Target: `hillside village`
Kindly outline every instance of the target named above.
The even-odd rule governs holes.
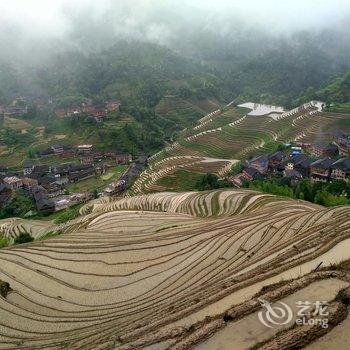
[[[68,145],[63,142],[53,144],[48,148],[40,150],[34,159],[27,159],[23,162],[21,170],[14,170],[1,166],[0,171],[0,201],[3,206],[11,204],[14,194],[19,190],[34,200],[37,212],[46,215],[73,205],[84,203],[97,196],[114,196],[122,194],[147,164],[147,156],[135,157],[129,153],[119,153],[114,150],[100,150],[96,145],[88,144]],[[349,180],[349,158],[350,139],[348,134],[339,132],[333,136],[332,142],[320,141],[307,143],[303,139],[305,131],[290,142],[278,145],[284,149],[276,152],[254,155],[262,146],[253,149],[249,146],[249,153],[242,157],[243,170],[234,176],[230,175],[230,168],[233,163],[214,160],[203,164],[202,173],[210,172],[217,162],[225,167],[218,171],[222,177],[226,177],[233,186],[242,187],[244,183],[259,179],[267,179],[281,176],[294,187],[301,179],[308,178],[313,181]],[[292,126],[307,117],[316,118],[326,107],[325,103],[318,101],[312,101],[287,112],[283,107],[252,103],[239,104],[236,108],[232,101],[222,110],[215,110],[199,120],[198,125],[193,128],[194,135],[185,138],[186,142],[196,143],[201,138],[221,132],[222,127],[201,131],[204,127],[209,129],[211,124],[220,119],[222,115],[238,108],[246,112],[228,125],[234,129],[252,120],[263,120],[267,127],[275,123],[283,123],[292,117]],[[101,123],[108,113],[119,109],[120,101],[109,101],[100,106],[95,105],[88,99],[80,105],[75,105],[54,111],[56,118],[79,118],[84,115],[88,115],[97,123]],[[27,111],[26,100],[22,97],[14,100],[11,107],[3,108],[8,113],[16,114]],[[124,166],[123,171],[116,177],[111,178],[109,183],[97,180],[113,173],[117,166]],[[82,191],[75,185],[90,179],[92,183]],[[152,165],[162,152],[159,152],[151,157]],[[244,154],[244,147],[235,151]],[[140,176],[135,186],[142,180],[144,176]],[[153,182],[159,175],[152,175]],[[21,105],[24,109],[20,111],[17,105]],[[166,168],[160,172],[167,174]],[[167,149],[175,147],[176,142]],[[251,160],[249,154],[253,156]]]
[[[328,182],[334,180],[350,182],[350,135],[342,134],[335,137],[332,144],[321,143],[315,144],[307,144],[300,142],[295,142],[285,145],[286,151],[278,151],[274,153],[260,155],[244,162],[244,167],[241,173],[229,178],[232,183],[238,187],[242,186],[244,181],[252,181],[257,179],[272,178],[278,174],[282,174],[285,179],[290,181],[291,185],[296,185],[298,181],[304,178],[308,178],[312,181]]]
[[[350,350],[350,0],[294,1],[187,0],[181,1],[142,0],[0,0],[0,350]]]
[[[108,113],[119,110],[121,104],[120,101],[116,100],[107,101],[106,103],[94,104],[91,99],[87,99],[80,105],[74,105],[64,108],[54,110],[55,116],[62,118],[77,115],[85,114],[93,120],[98,123],[103,122],[106,117]]]
[[[62,145],[53,145],[50,150],[44,153],[42,157],[53,154],[57,156],[57,163],[48,165],[39,165],[30,159],[23,162],[23,168],[21,172],[8,170],[5,166],[0,168],[0,203],[2,207],[11,204],[14,195],[19,191],[28,196],[34,199],[37,211],[41,214],[47,215],[70,206],[84,203],[94,198],[94,196],[104,195],[108,196],[121,194],[133,178],[140,172],[147,162],[147,157],[139,157],[134,160],[131,154],[119,154],[114,151],[97,151],[93,149],[93,145],[78,145],[77,149],[67,148]],[[101,189],[101,193],[93,192],[94,186],[82,193],[69,193],[68,186],[89,179],[98,179],[118,166],[122,166],[123,172],[118,175],[118,177]],[[74,158],[80,159],[80,164],[62,162],[67,155]]]

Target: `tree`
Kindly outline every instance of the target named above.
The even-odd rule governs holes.
[[[32,159],[36,157],[37,153],[34,148],[30,147],[29,147],[27,151],[27,153],[28,157]]]
[[[205,190],[209,190],[219,188],[220,184],[219,183],[218,175],[217,177],[215,174],[208,173],[202,177],[196,184],[195,188],[201,191]]]
[[[26,232],[25,233],[21,232],[20,235],[15,238],[14,243],[17,244],[21,244],[28,243],[34,241],[34,239],[30,234]]]

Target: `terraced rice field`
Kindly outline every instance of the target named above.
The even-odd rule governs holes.
[[[293,313],[293,317],[289,323],[272,328],[268,328],[259,321],[258,312],[253,313],[236,322],[232,322],[228,326],[217,332],[214,336],[198,346],[194,349],[201,350],[232,350],[234,344],[234,350],[243,350],[253,346],[256,344],[272,337],[282,330],[291,326],[295,323],[296,315],[298,310],[296,302],[307,300],[313,303],[319,300],[330,302],[341,288],[345,288],[349,286],[348,282],[337,279],[325,279],[317,281],[281,300],[283,302],[291,306]]]
[[[36,220],[25,220],[17,218],[12,219],[0,220],[0,233],[3,233],[13,241],[14,239],[22,233],[28,233],[34,238],[38,238],[45,234],[50,226],[50,224],[44,221]]]
[[[307,293],[307,286],[322,285],[325,293],[322,297],[332,300],[334,293],[340,288],[349,285],[350,278],[346,272],[336,271],[311,272],[323,260],[325,266],[350,257],[350,206],[326,208],[308,203],[245,190],[218,190],[208,192],[158,193],[121,199],[98,199],[81,208],[81,216],[63,225],[46,227],[46,231],[58,231],[66,233],[46,240],[0,250],[0,280],[9,283],[12,289],[5,297],[0,297],[0,349],[188,349],[199,344],[215,332],[212,342],[221,334],[216,332],[232,326],[225,315],[233,322],[244,322],[260,308],[255,293],[268,284],[279,282],[274,288],[265,288],[259,295],[269,300],[277,301],[295,293]],[[38,237],[45,235],[45,228],[38,222],[17,221],[18,225],[1,221],[2,230],[13,236],[20,224]],[[334,310],[342,310],[341,316],[347,316],[339,304],[334,303]],[[296,279],[289,283],[280,282],[291,277]]]
[[[163,178],[171,176],[175,174],[180,170],[184,170],[190,172],[198,174],[205,174],[209,172],[216,174],[220,177],[224,176],[230,170],[233,165],[237,163],[237,160],[209,158],[208,157],[186,156],[179,155],[162,159],[157,162],[152,162],[146,170],[142,172],[140,176],[133,185],[127,196],[137,195],[143,193],[154,192],[158,191],[162,187],[159,182]]]
[[[338,131],[350,132],[349,115],[341,114],[320,112],[317,106],[308,103],[300,107],[276,116],[247,116],[249,110],[242,108],[236,108],[229,104],[223,110],[217,109],[201,119],[194,128],[185,130],[180,138],[170,145],[150,158],[150,168],[144,171],[141,176],[131,189],[128,195],[137,195],[162,190],[160,178],[166,178],[165,182],[169,182],[176,172],[183,169],[197,173],[205,173],[212,172],[224,177],[230,170],[233,164],[241,160],[255,155],[274,151],[278,144],[287,143],[294,140],[313,143],[319,140],[331,140],[333,134]]]
[[[185,127],[189,127],[197,122],[198,119],[207,113],[217,108],[216,104],[214,103],[218,101],[210,101],[206,100],[200,101],[189,101],[175,97],[170,96],[163,99],[158,105],[156,109],[156,113],[161,117],[177,125],[181,128]]]

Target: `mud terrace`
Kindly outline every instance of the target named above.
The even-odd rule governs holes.
[[[230,189],[204,192],[172,193],[158,193],[121,199],[101,199],[93,201],[81,209],[81,217],[60,226],[20,220],[1,221],[2,230],[12,238],[24,228],[42,237],[49,232],[61,232],[58,236],[0,250],[0,280],[11,288],[0,300],[0,349],[191,349],[244,349],[255,346],[267,349],[287,349],[293,343],[307,345],[326,332],[316,327],[305,327],[278,329],[266,335],[256,321],[256,314],[260,308],[258,296],[273,302],[298,298],[322,298],[330,302],[332,332],[342,333],[342,321],[346,322],[347,310],[344,300],[334,299],[341,288],[348,288],[350,279],[346,271],[332,270],[333,264],[350,258],[350,206],[326,208],[317,205],[250,191]],[[321,261],[323,270],[314,272]],[[250,327],[254,335],[246,332]],[[279,348],[275,344],[285,344]]]

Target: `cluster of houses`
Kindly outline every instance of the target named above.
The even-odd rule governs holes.
[[[278,173],[283,174],[283,177],[290,180],[291,185],[296,185],[301,179],[308,178],[312,181],[319,181],[326,182],[334,180],[350,181],[350,136],[342,134],[334,138],[332,145],[320,145],[298,144],[293,146],[291,155],[283,151],[278,151],[272,154],[266,154],[255,157],[245,162],[242,172],[228,179],[236,186],[241,187],[244,181],[251,181],[273,176]],[[307,155],[301,152],[301,148],[308,148],[313,156],[319,159],[312,159]]]
[[[127,164],[132,162],[132,155],[128,153],[118,153],[114,151],[104,151],[94,150],[92,144],[84,144],[73,147],[57,143],[51,146],[50,148],[40,151],[38,155],[43,158],[48,157],[56,156],[59,158],[67,159],[68,158],[79,158],[82,164],[92,164],[97,162],[101,162],[107,160],[114,161],[118,164]]]
[[[292,185],[296,185],[302,178],[308,178],[312,181],[320,181],[325,182],[333,180],[342,180],[348,182],[350,179],[350,157],[342,158],[336,160],[329,157],[326,157],[313,161],[305,154],[295,154],[287,155],[284,151],[279,151],[272,154],[267,154],[256,157],[246,162],[242,172],[230,178],[234,185],[241,187],[244,181],[251,181],[275,175],[277,173],[282,173],[284,178],[289,179]]]
[[[94,151],[92,145],[79,145],[73,154],[80,156],[80,164],[73,163],[44,165],[38,165],[30,160],[23,161],[23,168],[21,172],[12,173],[7,171],[7,169],[0,169],[0,206],[5,205],[10,203],[14,193],[19,190],[34,198],[37,206],[37,210],[42,213],[48,213],[61,208],[66,204],[65,200],[59,199],[67,193],[66,188],[67,184],[78,182],[86,179],[104,174],[109,167],[119,164],[130,164],[134,158],[129,154],[119,154],[114,151]],[[110,185],[110,193],[105,195],[115,195],[125,189],[126,181],[119,183],[114,183]],[[91,198],[91,193],[75,194],[69,204],[81,203]],[[60,154],[64,151],[64,147],[60,145],[54,145],[52,148],[56,154]]]
[[[320,141],[312,144],[311,143],[299,142],[296,141],[287,145],[292,147],[294,154],[301,153],[305,151],[316,157],[327,157],[348,156],[350,153],[350,135],[341,132],[333,136],[333,139],[331,143],[324,142]]]
[[[86,114],[98,123],[103,122],[106,117],[108,113],[119,110],[120,105],[120,101],[116,100],[112,100],[100,105],[94,105],[91,99],[87,99],[82,105],[78,106],[73,106],[62,109],[55,110],[56,116],[61,118],[75,115]]]
[[[26,102],[26,101],[23,97],[19,97],[15,99],[14,99],[10,105],[6,106],[0,105],[0,114],[2,114],[6,116],[15,116],[26,115],[28,112],[28,108]]]
[[[83,165],[51,166],[40,165],[36,166],[26,163],[24,164],[23,175],[19,173],[15,174],[11,174],[4,172],[0,173],[0,206],[10,204],[16,191],[21,191],[28,196],[34,198],[38,212],[45,214],[53,213],[56,209],[56,202],[53,198],[66,194],[65,186],[70,182],[74,182],[89,177],[94,176],[96,170],[88,169]],[[70,205],[78,203],[82,203],[92,198],[90,193],[76,195],[70,202]]]

